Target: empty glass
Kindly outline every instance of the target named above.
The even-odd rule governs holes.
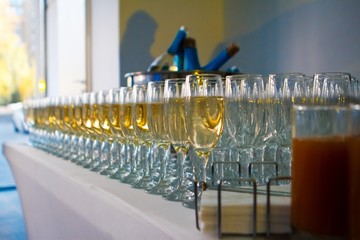
[[[225,114],[230,136],[233,142],[237,148],[238,160],[241,166],[241,177],[249,177],[248,170],[251,163],[254,162],[254,150],[257,146],[262,150],[265,143],[265,137],[267,133],[266,125],[265,113],[264,84],[262,75],[254,74],[245,74],[241,75],[226,76],[225,91],[225,105],[226,109]],[[262,161],[262,157],[260,157],[260,161]]]
[[[279,175],[284,176],[290,176],[291,172],[291,109],[294,104],[302,104],[306,103],[306,94],[305,75],[301,73],[280,73],[276,74],[270,74],[266,86],[267,100],[268,104],[267,104],[269,115],[268,125],[273,133],[277,149],[275,159],[268,159],[271,161],[275,161],[278,165]]]
[[[342,105],[350,103],[351,91],[351,76],[349,73],[335,72],[327,72],[323,73],[318,73],[314,75],[313,90],[313,104],[330,105]]]

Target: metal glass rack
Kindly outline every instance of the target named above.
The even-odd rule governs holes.
[[[270,186],[275,182],[277,186],[279,181],[287,181],[288,184],[291,180],[291,176],[278,176],[278,166],[276,162],[258,162],[250,164],[248,167],[249,178],[241,178],[241,170],[240,163],[236,162],[223,161],[221,162],[215,162],[211,164],[211,186],[204,182],[198,182],[194,181],[195,209],[196,228],[200,231],[199,216],[199,189],[205,191],[208,189],[217,191],[217,217],[216,222],[218,239],[224,236],[249,236],[249,234],[233,233],[227,233],[222,231],[222,192],[227,191],[252,194],[253,196],[252,203],[253,201],[252,212],[252,231],[251,235],[254,237],[258,236],[257,229],[257,198],[258,194],[262,195],[266,195],[266,213],[265,218],[266,230],[265,234],[267,238],[271,236],[271,196],[285,196],[290,197],[292,193],[279,191],[272,191]],[[252,177],[252,168],[254,164],[259,165],[264,164],[268,165],[272,164],[275,166],[276,176],[268,179],[265,190],[258,188],[258,182],[256,178]],[[229,179],[223,178],[215,183],[214,177],[215,171],[215,166],[218,164],[234,164],[238,166],[238,179],[233,178]],[[239,187],[233,187],[223,186],[225,181],[236,181],[239,183]],[[241,187],[240,183],[248,183],[253,188],[245,187]]]

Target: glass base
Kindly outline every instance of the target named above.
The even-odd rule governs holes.
[[[187,191],[184,196],[182,202],[182,206],[187,207],[185,208],[195,209],[195,196],[193,192]]]
[[[94,163],[90,169],[92,171],[99,173],[99,174],[104,171],[109,167],[107,163]]]
[[[107,176],[109,177],[118,171],[118,167],[112,166],[105,169],[105,170],[100,172],[101,175]]]
[[[70,162],[76,163],[78,158],[78,155],[74,154],[73,154],[70,159]]]
[[[157,195],[163,195],[171,193],[174,189],[169,183],[169,182],[165,180],[161,180],[158,184],[153,187],[153,188],[146,190],[147,193]]]
[[[129,175],[129,171],[125,169],[120,169],[108,177],[111,179],[119,180],[121,182]]]
[[[91,159],[87,159],[85,157],[81,164],[83,167],[88,169],[92,167],[92,163]]]
[[[74,161],[75,164],[81,166],[82,166],[85,158],[83,157],[85,156],[77,156],[77,157]]]
[[[131,185],[131,187],[137,189],[141,189],[148,190],[154,187],[157,183],[149,176],[143,176],[140,180]]]
[[[173,201],[182,202],[187,192],[187,188],[185,186],[181,186],[177,188],[174,191],[169,194],[163,196],[163,199],[170,201]]]
[[[131,173],[127,175],[124,179],[120,180],[121,182],[126,184],[130,184],[130,185],[135,183],[139,181],[141,178],[141,176],[136,172],[131,172]]]

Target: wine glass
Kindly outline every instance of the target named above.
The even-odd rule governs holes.
[[[166,126],[165,122],[172,121],[169,119],[165,118],[164,99],[164,88],[165,84],[162,80],[161,82],[148,82],[147,87],[147,104],[148,106],[147,119],[150,133],[152,137],[155,147],[158,151],[156,153],[154,158],[158,159],[160,166],[159,168],[154,167],[157,164],[153,162],[153,167],[159,173],[160,177],[158,183],[153,187],[146,191],[151,194],[163,195],[172,191],[173,187],[171,186],[170,181],[166,178],[167,174],[167,166],[169,162],[170,158],[170,142],[167,136]]]
[[[95,128],[97,138],[100,143],[100,154],[99,161],[96,167],[95,171],[103,175],[109,174],[106,171],[110,165],[111,155],[111,146],[114,141],[114,134],[109,118],[110,99],[110,95],[109,90],[102,90],[96,93],[96,103],[92,106],[95,108],[93,112],[95,121],[92,123]]]
[[[216,145],[223,131],[224,117],[224,98],[223,83],[220,75],[214,74],[196,74],[192,75],[187,75],[184,85],[183,97],[185,97],[185,120],[186,132],[190,143],[199,159],[198,164],[199,168],[195,170],[194,178],[196,184],[201,183],[202,189],[206,189],[206,167],[211,151]]]
[[[308,79],[306,79],[305,75],[301,73],[279,73],[275,74],[270,74],[266,86],[267,99],[268,105],[269,118],[268,124],[270,124],[271,128],[274,132],[274,139],[277,145],[276,157],[272,160],[278,164],[279,174],[282,176],[290,176],[291,172],[291,110],[294,104],[298,105],[306,103],[307,89]]]
[[[240,75],[226,76],[225,91],[226,121],[230,136],[237,149],[237,155],[241,168],[241,177],[249,177],[248,170],[250,163],[254,162],[254,148],[259,147],[259,144],[264,144],[263,140],[266,133],[264,112],[264,84],[262,75],[256,74],[244,74]]]
[[[166,127],[167,135],[177,155],[177,175],[179,179],[179,183],[174,190],[170,193],[163,196],[164,199],[171,201],[182,201],[184,197],[187,192],[187,187],[184,169],[185,161],[190,145],[185,129],[185,98],[181,96],[183,86],[185,82],[185,78],[176,78],[172,79],[166,79],[164,89],[164,96],[165,104],[164,106],[166,121],[164,122]]]
[[[81,107],[79,100],[80,96],[78,95],[72,95],[71,98],[69,108],[69,116],[71,132],[72,132],[70,140],[70,161],[76,163],[80,157],[79,140],[81,136],[81,130],[77,122],[78,121],[77,114],[79,114],[79,111]]]
[[[349,73],[339,72],[325,72],[323,73],[318,73],[314,74],[313,89],[312,87],[313,92],[313,96],[314,104],[327,105],[342,105],[350,103],[351,91],[351,76]]]
[[[148,189],[155,187],[156,183],[150,174],[151,153],[152,137],[149,128],[148,124],[147,111],[147,85],[134,85],[133,90],[133,107],[132,111],[133,123],[135,134],[139,141],[140,152],[140,161],[143,167],[143,171],[142,178],[131,186],[135,188]]]
[[[85,140],[85,156],[82,162],[82,166],[85,168],[90,168],[91,166],[92,161],[93,157],[93,142],[95,139],[94,130],[92,126],[92,111],[90,103],[90,95],[95,93],[88,92],[83,94],[81,99],[82,103],[82,112],[81,116],[82,124],[84,130]]]
[[[71,149],[71,135],[72,131],[70,113],[70,107],[72,99],[71,96],[62,96],[61,99],[61,116],[62,120],[61,121],[62,125],[63,139],[63,149],[62,158],[66,160],[69,160],[71,151],[68,150]]]
[[[110,158],[109,165],[108,169],[103,172],[102,174],[107,176],[113,179],[118,174],[124,163],[125,147],[125,142],[124,135],[121,129],[119,116],[120,106],[119,100],[120,94],[119,95],[120,89],[116,88],[117,89],[110,89],[108,92],[107,100],[109,107],[109,113],[108,115],[110,128],[113,135],[113,140],[111,144],[110,153]]]
[[[74,158],[74,162],[78,165],[84,165],[84,164],[86,157],[86,145],[85,147],[86,140],[88,136],[85,125],[83,121],[83,100],[82,102],[83,96],[84,95],[80,94],[75,96],[74,101],[74,116],[73,116],[76,126],[77,130],[78,129],[77,133],[79,137],[78,138],[78,142],[77,147],[74,147],[73,158]],[[74,152],[76,151],[77,148],[79,152]]]
[[[29,130],[29,142],[32,143],[33,136],[34,132],[35,116],[35,100],[33,99],[26,99],[28,100],[24,100],[24,108],[25,122]]]
[[[119,110],[120,110],[119,114],[120,126],[125,138],[126,152],[125,163],[123,167],[121,172],[113,178],[119,179],[122,183],[132,184],[140,180],[141,176],[141,171],[139,171],[138,156],[138,139],[135,134],[132,114],[133,110],[133,87],[121,87],[119,94]]]

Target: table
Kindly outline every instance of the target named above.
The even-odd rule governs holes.
[[[143,190],[134,189],[127,185],[92,172],[74,164],[23,143],[17,143],[5,142],[3,149],[4,154],[9,162],[15,179],[22,204],[28,239],[103,239],[196,239],[215,239],[216,236],[205,235],[195,228],[195,211],[182,206],[180,202],[172,202],[164,200],[159,196],[146,194]]]

